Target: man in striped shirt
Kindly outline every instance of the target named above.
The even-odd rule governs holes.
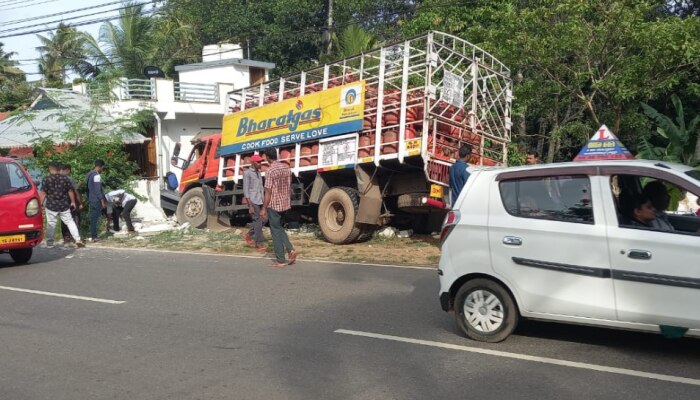
[[[267,160],[272,164],[266,174],[263,206],[260,214],[261,218],[268,217],[276,259],[271,266],[276,267],[283,267],[286,265],[292,265],[296,260],[298,253],[290,242],[287,234],[283,227],[283,217],[285,212],[291,208],[291,172],[288,165],[277,160],[277,154],[276,149],[271,148],[266,151]],[[285,251],[289,258],[288,263],[285,257]]]

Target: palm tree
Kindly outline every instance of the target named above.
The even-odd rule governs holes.
[[[129,78],[143,78],[143,68],[148,65],[157,65],[166,71],[170,70],[176,61],[193,61],[198,58],[200,45],[197,33],[193,27],[172,16],[162,17],[157,14],[149,14],[141,4],[129,3],[120,12],[120,19],[115,23],[107,22],[101,27],[99,41],[87,34],[83,34],[85,50],[94,65],[100,66],[113,71],[117,71]]]
[[[646,103],[642,103],[642,107],[646,115],[657,124],[657,133],[664,139],[665,147],[654,146],[645,137],[640,144],[639,158],[660,160],[680,163],[691,166],[697,166],[700,162],[700,114],[687,123],[682,103],[678,96],[674,94],[671,98],[676,112],[675,120],[671,117],[662,114]]]
[[[16,61],[9,59],[17,53],[12,52],[6,53],[3,48],[4,44],[0,42],[0,85],[6,82],[15,80],[19,78],[23,78],[24,74],[20,69],[16,67],[17,63]]]
[[[155,20],[152,16],[144,15],[143,5],[129,2],[126,7],[120,11],[120,18],[116,24],[107,21],[100,29],[100,41],[104,50],[100,50],[109,63],[118,67],[129,78],[139,78],[143,76],[143,70],[150,62],[156,50],[155,33]]]
[[[84,78],[94,76],[98,73],[96,66],[88,62],[85,50],[85,34],[79,31],[72,26],[60,23],[54,32],[50,32],[48,36],[37,35],[42,45],[36,48],[40,52],[39,63],[39,71],[44,77],[44,84],[51,86],[62,86],[65,82],[69,71],[74,72]]]
[[[357,25],[353,24],[345,28],[336,39],[337,56],[341,58],[349,57],[374,48],[378,44],[376,37]]]

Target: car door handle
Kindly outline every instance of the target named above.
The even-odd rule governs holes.
[[[510,236],[505,236],[502,241],[504,245],[518,246],[522,245],[522,239],[518,237]]]
[[[636,259],[641,260],[649,260],[652,258],[652,254],[650,251],[642,250],[637,250],[633,249],[628,252],[628,258]]]

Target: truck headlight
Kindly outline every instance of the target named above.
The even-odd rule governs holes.
[[[26,206],[25,213],[27,217],[32,217],[37,215],[40,211],[40,206],[39,202],[35,197],[28,202]]]

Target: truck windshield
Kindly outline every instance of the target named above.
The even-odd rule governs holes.
[[[12,193],[25,191],[31,189],[31,184],[23,171],[19,165],[13,162],[0,162],[0,196],[6,195]]]

